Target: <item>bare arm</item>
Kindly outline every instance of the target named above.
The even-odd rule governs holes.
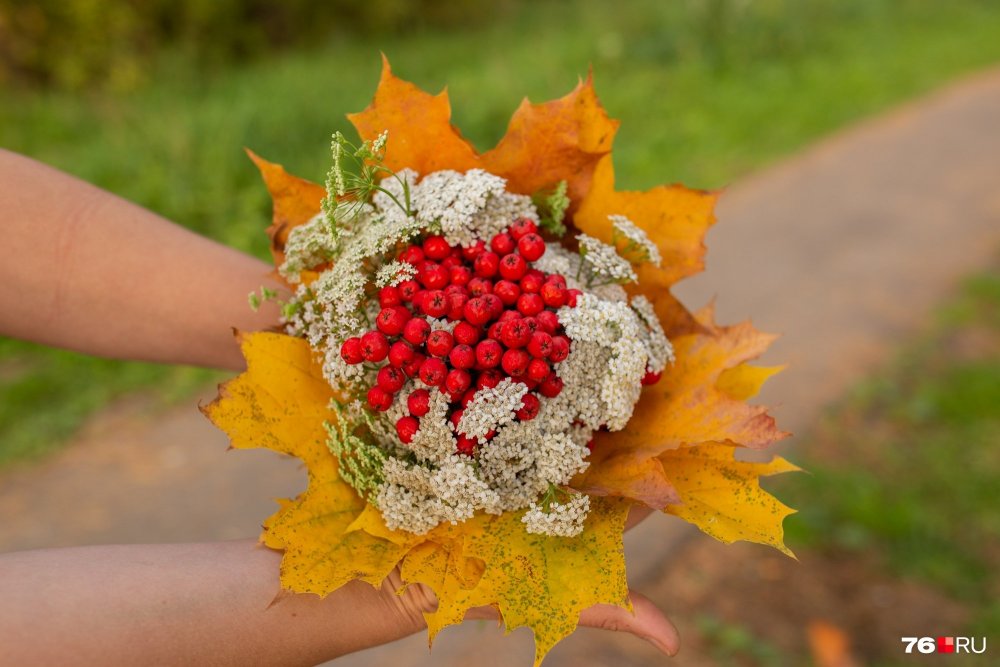
[[[267,304],[256,314],[247,307],[247,294],[264,284],[274,288],[267,264],[186,230],[138,206],[31,159],[0,149],[0,218],[4,231],[4,250],[0,268],[0,334],[101,356],[236,369],[243,368],[243,360],[231,335],[231,327],[249,330],[265,328],[277,323],[276,306]]]
[[[151,664],[272,665],[310,665],[405,636],[424,628],[422,611],[432,609],[435,602],[423,588],[410,586],[402,597],[393,593],[399,577],[391,577],[380,591],[355,580],[322,600],[312,595],[284,595],[277,599],[279,554],[248,541],[209,544],[101,546],[0,554],[0,664],[119,665]],[[679,644],[673,625],[647,600],[633,593],[636,616],[616,607],[597,606],[583,613],[581,624],[634,633],[673,655]],[[489,608],[470,612],[470,618],[496,617]]]

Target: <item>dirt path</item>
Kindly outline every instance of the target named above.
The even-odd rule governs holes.
[[[835,136],[800,155],[730,189],[722,199],[717,227],[709,235],[708,271],[677,289],[684,302],[697,307],[717,293],[719,321],[730,322],[752,315],[760,328],[785,334],[764,361],[792,366],[769,384],[761,401],[775,406],[783,427],[804,432],[820,410],[887,354],[900,337],[919,328],[931,307],[964,275],[985,263],[1000,243],[1000,71],[993,70]],[[212,540],[253,535],[274,506],[270,498],[293,495],[304,487],[305,476],[297,463],[265,452],[226,453],[226,439],[209,425],[191,403],[151,419],[142,405],[126,404],[93,420],[76,444],[39,465],[15,469],[0,475],[0,550],[97,543]],[[526,630],[504,640],[489,624],[470,624],[444,632],[429,659],[424,638],[417,637],[340,660],[336,665],[530,665],[531,643]],[[666,565],[673,554],[690,561],[693,546],[684,541],[693,532],[679,522],[656,516],[626,537],[631,579],[662,592],[666,607],[681,616],[683,596],[671,603]],[[652,657],[638,641],[596,639],[594,633],[581,632],[555,649],[546,665],[645,664]]]

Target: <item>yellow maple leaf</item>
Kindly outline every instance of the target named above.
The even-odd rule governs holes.
[[[703,268],[704,234],[713,223],[716,194],[673,185],[642,192],[616,191],[610,150],[618,124],[604,113],[589,77],[566,96],[543,104],[522,103],[497,147],[480,155],[451,124],[447,92],[432,95],[395,76],[386,60],[373,102],[365,111],[349,116],[364,141],[390,131],[384,163],[393,170],[410,168],[422,174],[437,170],[481,168],[506,178],[511,191],[531,194],[566,180],[571,201],[569,224],[607,242],[612,237],[608,214],[623,214],[645,230],[663,257],[662,268],[646,264],[638,267],[639,283],[628,290],[649,297],[675,349],[676,362],[664,372],[661,382],[644,390],[626,430],[596,435],[589,469],[572,486],[593,495],[585,532],[572,539],[527,534],[518,514],[478,515],[456,527],[446,523],[421,536],[388,529],[377,509],[365,503],[340,476],[337,460],[327,448],[324,424],[336,421],[328,403],[334,397],[306,341],[277,334],[250,334],[241,339],[249,370],[220,388],[220,397],[204,410],[238,448],[264,447],[302,458],[309,471],[309,486],[299,498],[281,502],[278,512],[266,521],[262,539],[267,546],[284,551],[280,581],[288,590],[326,595],[354,578],[378,585],[397,566],[405,585],[419,583],[431,587],[440,603],[427,617],[430,640],[443,628],[461,621],[471,607],[496,607],[508,629],[528,625],[536,636],[536,666],[555,643],[574,630],[581,610],[598,602],[628,606],[621,536],[629,506],[637,501],[685,519],[725,543],[742,539],[768,544],[789,553],[782,540],[782,519],[792,511],[760,488],[758,477],[797,469],[779,457],[768,463],[746,463],[732,458],[736,447],[762,448],[784,436],[764,408],[745,403],[777,369],[748,366],[774,339],[745,324],[725,328],[714,323],[710,309],[693,316],[670,292],[671,285]],[[319,213],[324,187],[291,175],[280,166],[250,153],[274,199],[274,222],[268,231],[276,264],[280,264],[289,231]]]

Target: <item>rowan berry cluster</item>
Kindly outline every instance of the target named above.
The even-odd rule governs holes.
[[[397,435],[404,444],[411,442],[430,406],[430,391],[436,388],[448,397],[451,406],[448,418],[456,434],[458,451],[471,456],[480,441],[457,431],[463,412],[479,390],[496,387],[507,376],[529,388],[515,414],[519,421],[530,421],[538,415],[541,397],[554,398],[562,392],[563,381],[552,368],[569,356],[570,343],[555,311],[565,306],[574,307],[581,291],[567,288],[565,276],[540,271],[531,265],[547,251],[534,221],[522,217],[491,239],[488,247],[482,240],[469,247],[451,246],[442,236],[432,235],[404,247],[397,259],[416,268],[416,276],[381,288],[378,293],[380,309],[371,330],[342,342],[339,355],[348,364],[374,364],[378,367],[375,384],[367,390],[367,403],[374,411],[387,412],[409,380],[419,379],[424,386],[407,394],[406,413],[395,422]],[[433,329],[427,318],[445,319],[454,325],[448,329]]]

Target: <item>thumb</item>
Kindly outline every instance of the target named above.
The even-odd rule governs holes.
[[[579,623],[584,626],[615,631],[623,631],[628,632],[648,641],[669,656],[675,655],[680,647],[679,635],[674,625],[646,596],[630,590],[630,597],[633,605],[634,615],[625,609],[614,605],[598,604],[582,612]]]

